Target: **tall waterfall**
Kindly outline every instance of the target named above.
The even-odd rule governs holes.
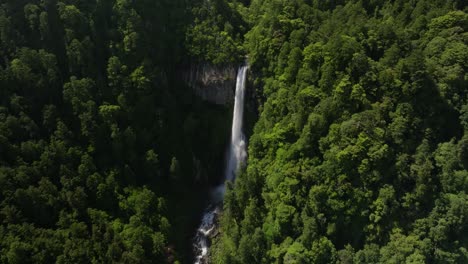
[[[227,160],[225,175],[224,174],[225,180],[233,181],[235,178],[237,173],[244,163],[247,155],[245,137],[242,131],[243,121],[244,103],[247,66],[244,66],[239,68],[237,76],[232,126],[231,135],[231,140]],[[197,231],[194,241],[194,250],[196,254],[195,264],[209,263],[207,259],[209,244],[210,243],[209,238],[212,232],[216,230],[216,219],[220,209],[220,203],[223,198],[225,190],[225,185],[224,183],[212,190],[212,198],[211,203],[205,211],[202,220],[201,224]]]
[[[246,157],[245,137],[242,131],[243,121],[245,87],[246,79],[247,66],[245,66],[240,68],[237,77],[233,118],[231,134],[231,141],[229,151],[229,156],[227,165],[225,175],[226,180],[234,180],[237,172],[245,161]]]

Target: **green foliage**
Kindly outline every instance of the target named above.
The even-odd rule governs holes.
[[[242,61],[243,50],[242,43],[242,38],[245,31],[245,25],[238,10],[243,6],[234,1],[216,0],[212,1],[206,0],[199,0],[192,9],[193,23],[188,28],[186,34],[186,44],[189,54],[198,60],[210,62],[214,64],[231,63],[236,63]],[[233,8],[232,5],[237,5],[237,8]]]
[[[220,167],[216,165],[227,138],[227,110],[202,104],[179,78],[181,65],[186,65],[190,53],[184,42],[192,24],[198,4],[179,0],[143,1],[114,0],[92,1],[50,1],[29,0],[25,1],[2,1],[0,8],[0,263],[160,263],[189,262],[192,253],[187,248],[186,238],[190,235],[197,220],[193,216],[201,211],[203,185],[216,178]],[[242,31],[224,22],[223,17],[222,37],[214,45],[225,45],[225,53],[218,62],[229,61],[235,52],[240,59],[240,43]],[[197,120],[186,130],[181,129],[180,123],[193,117]],[[188,103],[187,98],[195,99]]]
[[[410,4],[403,1],[270,1],[253,0],[243,13],[251,29],[246,33],[244,44],[255,80],[263,94],[260,116],[250,140],[248,165],[226,197],[224,214],[221,220],[222,236],[215,241],[213,257],[216,263],[465,263],[468,246],[464,233],[466,214],[463,203],[467,189],[466,135],[467,97],[466,53],[468,46],[466,36],[468,28],[466,9],[456,1],[434,1],[420,0]],[[257,251],[252,250],[252,233],[262,229],[263,238]],[[258,213],[253,219],[251,201],[255,201],[255,209]],[[240,260],[234,261],[227,257],[239,256]]]
[[[221,64],[240,63],[247,58],[260,102],[259,117],[249,141],[249,163],[233,185],[228,185],[218,236],[214,240],[211,255],[214,263],[468,263],[467,221],[468,163],[468,51],[466,2],[458,0],[370,1],[268,0],[160,0],[44,1],[2,1],[0,10],[0,263],[168,263],[191,262],[187,241],[195,225],[193,218],[201,208],[199,184],[204,179],[213,180],[222,170],[221,155],[228,140],[229,116],[225,110],[200,103],[179,79],[182,66],[194,61]]]

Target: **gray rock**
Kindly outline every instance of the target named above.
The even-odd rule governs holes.
[[[209,64],[197,64],[190,67],[188,71],[184,73],[184,79],[190,88],[191,87],[197,95],[206,101],[220,105],[225,105],[232,104],[234,100],[236,82],[237,68],[231,65],[227,65],[217,66]]]

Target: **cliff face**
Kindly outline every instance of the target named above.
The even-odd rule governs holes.
[[[234,100],[237,70],[234,66],[230,65],[216,66],[209,64],[199,64],[190,66],[188,70],[184,74],[184,78],[186,82],[195,92],[199,96],[204,100],[220,105],[225,105],[232,104]]]

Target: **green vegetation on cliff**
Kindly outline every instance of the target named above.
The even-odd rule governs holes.
[[[203,203],[203,181],[214,181],[222,171],[224,148],[229,136],[230,116],[226,108],[203,104],[180,79],[183,69],[192,63],[231,64],[240,63],[248,56],[252,89],[257,89],[260,115],[249,138],[248,165],[235,182],[228,185],[219,232],[210,251],[213,263],[468,263],[468,24],[468,9],[466,0],[193,0],[1,0],[0,5],[0,263],[190,263],[190,240]]]
[[[248,166],[227,194],[221,224],[221,234],[216,240],[212,256],[215,263],[468,263],[468,103],[468,17],[465,1],[438,1],[430,0],[408,1],[361,1],[253,0],[242,14],[250,29],[245,36],[245,46],[257,87],[263,87],[261,114],[250,139]]]
[[[190,23],[191,13],[186,1],[172,0],[144,1],[118,0],[81,1],[74,0],[0,0],[0,263],[162,263],[177,260],[188,262],[191,254],[190,239],[202,206],[203,180],[223,170],[218,157],[223,155],[229,124],[227,109],[203,105],[180,80],[180,65],[185,63],[185,32]],[[200,173],[203,179],[195,179]]]

